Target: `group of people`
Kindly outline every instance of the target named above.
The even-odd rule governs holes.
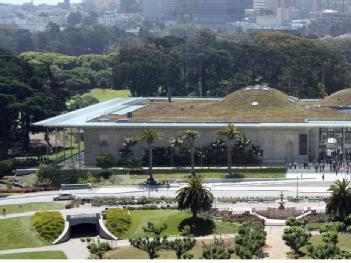
[[[304,170],[308,169],[312,169],[312,166],[313,167],[316,173],[323,173],[323,178],[325,172],[328,167],[330,172],[334,172],[337,176],[341,173],[348,175],[346,176],[351,175],[351,167],[349,162],[345,162],[334,160],[329,160],[328,162],[322,161],[315,161],[314,164],[308,163],[309,162],[304,162],[303,164],[295,162],[291,163],[287,163],[288,168],[294,170],[301,169],[303,168]]]

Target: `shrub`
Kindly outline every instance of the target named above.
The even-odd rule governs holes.
[[[299,226],[293,226],[288,228],[284,229],[284,232],[283,239],[289,247],[291,247],[294,252],[295,256],[297,256],[301,253],[300,250],[303,247],[308,244],[309,239],[311,235],[310,233],[309,233],[303,228]]]
[[[213,243],[209,244],[207,244],[203,242],[203,253],[202,255],[204,259],[230,259],[232,253],[230,252],[235,252],[231,249],[228,249],[227,246],[222,239],[219,239],[215,238]]]
[[[104,170],[105,170],[105,176],[108,176],[108,169],[112,167],[113,167],[115,161],[114,157],[111,154],[103,152],[99,154],[96,159],[96,166]]]
[[[129,214],[128,210],[119,208],[112,208],[106,211],[106,226],[109,231],[116,236],[118,236],[127,232],[131,224],[131,218]]]
[[[342,230],[345,229],[345,224],[342,222],[330,222],[332,223],[327,223],[323,225],[320,229],[320,233],[328,232],[333,231],[337,232]]]
[[[262,224],[258,223],[251,222],[247,222],[242,225],[239,229],[239,233],[235,238],[235,250],[237,255],[242,259],[251,259],[254,255],[258,255],[265,244],[266,240],[266,233]]]
[[[351,233],[351,226],[348,226],[347,229],[348,232]]]
[[[13,169],[13,162],[9,160],[3,160],[1,161],[0,162],[0,179],[3,178],[3,177],[11,174]]]
[[[38,233],[40,237],[49,242],[52,242],[59,237],[59,235],[63,232],[64,228],[64,220],[60,212],[54,211],[47,211],[43,212],[36,212],[32,218],[32,222],[35,229]]]

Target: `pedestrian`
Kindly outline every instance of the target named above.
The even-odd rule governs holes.
[[[322,178],[323,182],[325,180],[325,176],[323,172]]]
[[[7,209],[3,208],[3,217],[6,217],[6,210]]]
[[[337,167],[335,168],[336,176],[338,176],[339,171],[339,167]]]

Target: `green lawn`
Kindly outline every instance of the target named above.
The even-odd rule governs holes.
[[[51,153],[53,154],[49,154],[49,160],[54,161],[57,159],[58,162],[60,162],[64,161],[64,157],[69,158],[71,155],[71,149],[70,145],[66,145],[66,147],[67,147],[65,151],[63,150],[59,150],[57,153],[57,157],[55,152]],[[72,147],[73,145],[72,150],[73,155],[79,154],[78,153],[78,144],[73,142]],[[84,142],[81,142],[80,145],[80,151],[84,151]],[[46,156],[46,154],[41,155],[44,156]]]
[[[105,257],[108,259],[148,259],[148,254],[145,252],[130,246],[127,247],[123,247],[112,251],[107,253]],[[202,247],[203,245],[202,241],[197,241],[195,246],[189,253],[193,255],[194,255],[194,259],[198,259],[202,258],[202,251],[203,251]],[[160,255],[159,259],[176,259],[176,255],[174,251],[166,250],[160,251]],[[233,248],[234,246],[234,240],[232,239],[226,239],[225,242],[228,246],[228,247]],[[205,243],[214,242],[211,240],[204,240]],[[234,259],[238,259],[234,253],[231,258]]]
[[[36,232],[32,227],[31,222],[31,217],[20,217],[18,218],[12,218],[0,220],[0,250],[15,249],[19,248],[38,247],[49,245],[49,243],[41,239]]]
[[[351,234],[345,233],[339,233],[338,236],[338,244],[337,244],[340,248],[341,249],[351,253]],[[311,244],[316,245],[324,244],[323,243],[321,235],[313,235],[310,240]]]
[[[285,178],[287,172],[285,168],[264,168],[260,169],[239,169],[235,171],[236,175],[234,178]],[[189,175],[191,171],[183,170],[155,170],[154,175],[155,179],[161,180],[170,179],[182,179]],[[202,169],[197,171],[203,178],[219,178],[217,179],[225,178],[226,170],[212,169]],[[132,175],[130,179],[147,179],[148,177],[145,171],[145,175]]]
[[[45,252],[28,252],[24,253],[8,254],[0,255],[0,260],[3,259],[67,259],[66,255],[63,252],[59,251],[47,251]]]
[[[159,226],[164,223],[168,225],[167,230],[163,233],[166,235],[180,235],[178,228],[181,221],[192,216],[187,212],[181,212],[177,210],[131,210],[131,225],[128,231],[124,234],[119,237],[119,239],[127,239],[130,237],[134,237],[139,236],[144,234],[143,229],[147,222],[151,222]],[[232,234],[236,232],[238,228],[238,224],[234,224],[220,221],[216,221],[216,227],[215,232],[218,234]]]
[[[129,90],[118,90],[106,89],[94,88],[96,89],[92,89],[90,92],[83,94],[83,96],[86,95],[92,96],[96,98],[101,102],[102,102],[116,98],[120,98],[129,97],[131,96],[131,94]]]
[[[36,211],[55,210],[62,210],[67,202],[63,201],[64,202],[55,202],[35,203],[22,204],[18,205],[19,204],[13,205],[0,205],[0,210],[2,214],[3,208],[7,209],[6,210],[6,213],[9,214],[18,213],[22,213],[32,211]]]

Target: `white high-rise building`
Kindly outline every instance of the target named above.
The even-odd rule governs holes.
[[[163,0],[144,0],[143,3],[143,14],[145,18],[150,19],[158,19],[162,18],[162,4]]]

